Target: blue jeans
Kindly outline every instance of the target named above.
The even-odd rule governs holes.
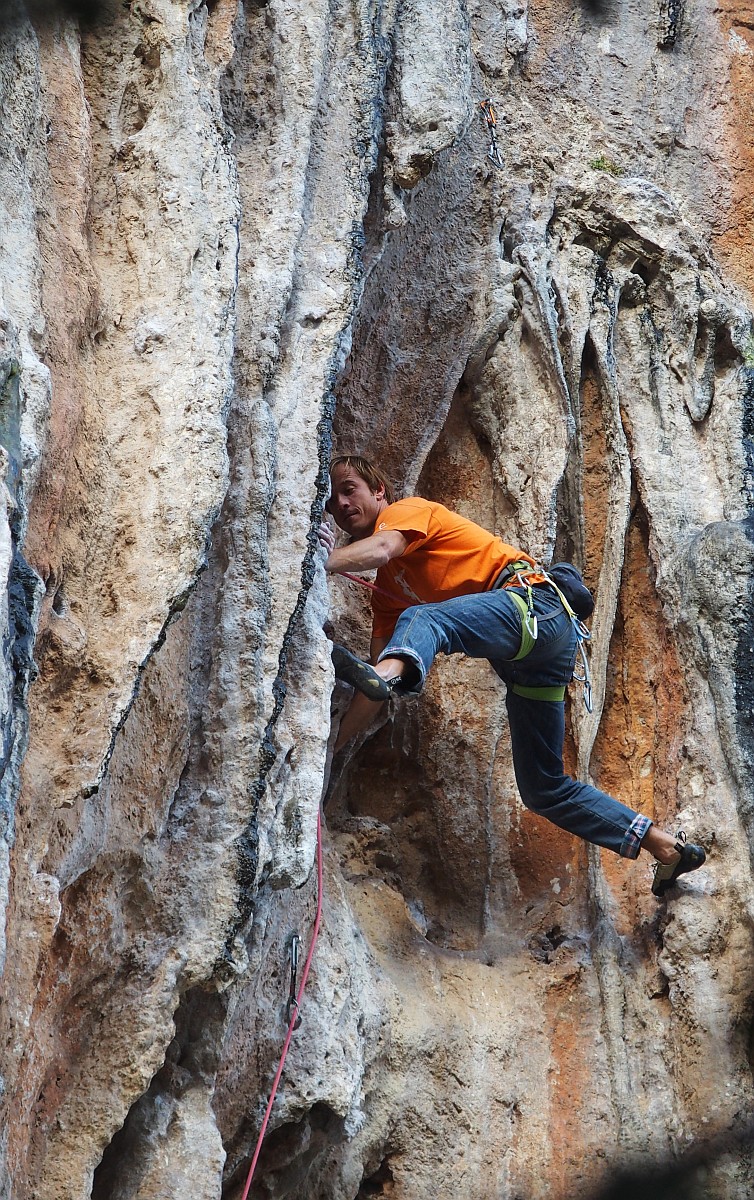
[[[436,654],[463,653],[470,658],[486,658],[507,685],[507,702],[514,772],[523,804],[565,830],[628,858],[636,858],[651,821],[591,785],[574,780],[565,774],[562,759],[564,724],[564,701],[535,699],[516,693],[516,685],[525,688],[563,686],[571,680],[577,652],[577,640],[573,625],[554,591],[544,584],[533,588],[533,602],[539,630],[533,649],[525,658],[514,662],[522,641],[522,613],[508,592],[515,590],[526,598],[524,589],[500,589],[409,608],[401,614],[389,644],[379,658],[398,657],[409,663],[407,692],[420,692]]]

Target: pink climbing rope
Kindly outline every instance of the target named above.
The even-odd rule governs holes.
[[[321,810],[317,812],[317,907],[311,942],[292,1012],[277,1071],[274,1080],[241,1200],[247,1200],[278,1088],[284,1067],[293,1032],[298,1019],[300,1008],[319,932],[322,911],[323,881]],[[347,572],[337,572],[343,577],[394,600],[394,596],[377,585]]]
[[[389,592],[375,584],[360,577],[346,572],[342,571],[336,573],[352,582],[359,584],[391,599],[395,601],[396,597]]]
[[[279,1064],[272,1088],[241,1200],[247,1199],[269,1120],[287,1055],[292,1035],[299,1016],[299,1012],[319,932],[322,911],[323,881],[321,810],[317,811],[317,907],[311,941],[291,1017]]]

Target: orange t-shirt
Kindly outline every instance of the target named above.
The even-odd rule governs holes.
[[[383,591],[372,593],[373,637],[382,639],[390,636],[401,613],[416,603],[439,602],[453,597],[487,591],[502,570],[511,562],[524,561],[534,565],[533,559],[471,521],[437,503],[418,497],[410,497],[391,504],[380,513],[374,531],[397,530],[409,540],[403,553],[378,570],[375,583]]]

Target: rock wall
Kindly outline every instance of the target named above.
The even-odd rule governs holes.
[[[293,935],[307,950],[316,910],[316,812],[324,799],[324,916],[312,974],[250,1195],[271,1198],[552,1200],[595,1188],[621,1164],[675,1158],[720,1130],[745,1131],[751,1110],[753,773],[754,389],[751,20],[744,6],[489,0],[211,0],[136,0],[85,12],[4,7],[0,55],[0,621],[2,625],[0,1196],[14,1200],[241,1196],[286,1027]],[[369,633],[367,593],[324,575],[316,538],[332,448],[362,450],[383,463],[400,487],[439,499],[538,555],[573,558],[597,594],[593,631],[594,714],[570,697],[569,766],[670,828],[683,825],[709,849],[709,863],[659,906],[649,893],[650,869],[582,845],[522,808],[513,784],[502,692],[486,663],[441,660],[420,700],[394,708],[333,762],[329,729],[349,698],[333,681],[325,629],[365,652]],[[741,1200],[754,1190],[754,1165],[742,1137],[705,1167],[704,1196]],[[502,167],[493,164],[479,100],[494,99]]]

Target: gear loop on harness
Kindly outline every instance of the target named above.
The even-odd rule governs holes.
[[[586,709],[590,714],[593,710],[593,703],[591,674],[585,644],[591,640],[591,633],[575,611],[560,587],[542,566],[521,561],[509,563],[498,576],[493,585],[493,590],[509,585],[514,579],[518,588],[526,593],[528,603],[515,593],[510,593],[520,609],[522,617],[522,640],[521,647],[514,661],[524,658],[533,648],[537,635],[537,618],[533,611],[533,586],[526,577],[537,574],[554,590],[571,622],[577,639],[577,653],[581,660],[581,671],[573,674],[573,679],[583,684],[583,698]],[[531,694],[544,689],[527,689],[527,694]],[[550,699],[555,697],[543,694],[541,698]]]

